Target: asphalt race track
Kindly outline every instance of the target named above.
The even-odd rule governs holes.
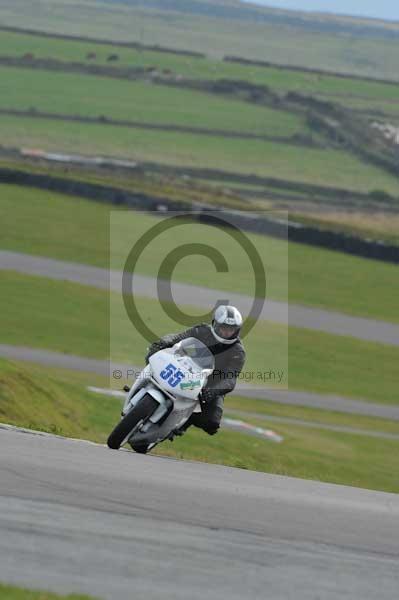
[[[336,312],[266,299],[260,318],[272,322],[361,339],[390,345],[399,346],[399,324],[391,323],[379,320],[350,316]],[[0,251],[0,270],[7,270],[82,284],[103,289],[121,291],[121,273],[100,268],[8,251]],[[223,298],[223,302],[237,305],[244,316],[248,315],[251,309],[253,298],[245,295],[181,283],[173,282],[172,290],[175,301],[181,305],[189,305],[208,310]],[[133,286],[135,295],[148,297],[158,299],[157,278],[135,274],[133,280]]]
[[[267,598],[305,600],[346,598],[368,600],[395,598],[399,587],[399,496],[276,476],[219,466],[135,454],[125,451],[116,452],[95,444],[0,428],[0,581],[51,589],[61,592],[84,592],[108,599],[137,598],[181,600],[206,598],[239,600]]]

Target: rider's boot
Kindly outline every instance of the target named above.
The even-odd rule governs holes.
[[[174,438],[183,436],[187,429],[192,425],[190,417],[182,426],[172,431],[168,439],[171,441],[174,441]]]

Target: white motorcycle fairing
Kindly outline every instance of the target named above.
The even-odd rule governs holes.
[[[170,437],[171,433],[184,425],[193,412],[201,412],[198,396],[205,384],[209,375],[214,370],[214,357],[207,347],[195,338],[188,338],[172,347],[157,352],[150,357],[149,363],[143,370],[128,394],[123,410],[124,415],[128,414],[140,401],[147,394],[151,395],[159,405],[152,415],[134,431],[128,441],[132,445],[154,445]],[[201,354],[200,358],[187,355],[188,352]]]

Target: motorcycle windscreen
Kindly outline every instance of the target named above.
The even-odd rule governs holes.
[[[197,338],[192,337],[182,340],[176,353],[178,356],[187,356],[197,365],[199,370],[208,369],[215,369],[215,363],[214,356],[207,346]]]

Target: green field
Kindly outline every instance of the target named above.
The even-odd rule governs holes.
[[[39,148],[46,151],[77,153],[89,155],[106,155],[183,167],[199,167],[223,170],[228,172],[279,178],[299,182],[351,189],[356,191],[369,192],[375,190],[384,190],[395,196],[399,196],[399,180],[376,167],[364,163],[349,153],[336,150],[324,150],[253,140],[237,139],[233,142],[222,137],[130,129],[106,125],[73,123],[41,119],[0,116],[0,125],[3,138],[9,147],[22,147]]]
[[[319,306],[357,315],[398,322],[397,300],[398,291],[397,266],[289,242],[288,248],[284,242],[265,236],[246,234],[259,251],[267,272],[267,295],[271,298],[287,300],[287,281],[289,285],[288,301],[313,306]],[[111,206],[79,198],[31,188],[1,185],[0,190],[0,235],[2,248],[107,268],[109,261],[109,222]],[[182,227],[179,233],[179,244],[206,241],[225,255],[230,271],[216,275],[213,265],[205,258],[193,256],[190,261],[182,260],[174,271],[173,280],[225,290],[251,294],[253,290],[253,274],[248,260],[227,235],[213,228],[198,224]],[[120,218],[114,209],[112,214],[117,216],[115,242],[112,263],[113,268],[121,268],[128,249],[125,243],[133,243],[143,233],[160,221],[155,217],[136,212],[130,213],[123,212]],[[157,244],[151,244],[137,265],[138,272],[155,276],[161,263]],[[161,238],[165,252],[176,247],[176,233],[172,230]],[[287,250],[288,254],[288,282],[287,277]]]
[[[3,127],[10,144],[44,145],[47,149],[73,151],[71,136],[76,140],[76,149],[86,153],[94,153],[94,146],[102,148],[103,153],[129,156],[138,159],[191,166],[200,165],[236,172],[269,175],[273,173],[283,179],[331,185],[362,191],[382,189],[398,196],[398,186],[396,178],[361,162],[351,154],[330,150],[320,150],[225,139],[200,139],[196,136],[131,130],[121,132],[120,128],[82,125],[47,121],[33,122],[30,118],[17,125],[15,121],[3,116]],[[201,93],[148,83],[112,80],[112,85],[107,78],[32,69],[21,69],[0,67],[0,108],[26,110],[34,108],[40,111],[83,116],[115,118],[154,124],[197,127],[287,137],[297,134],[310,134],[304,116]],[[111,64],[158,68],[158,72],[169,71],[184,77],[206,79],[225,78],[263,84],[280,93],[294,91],[335,102],[346,108],[362,111],[369,115],[378,110],[392,120],[399,116],[399,86],[334,76],[229,63],[213,59],[203,59],[117,47],[119,61]],[[29,51],[39,58],[47,57],[84,62],[88,52],[96,50],[95,64],[105,64],[113,46],[92,44],[85,42],[60,40],[0,31],[0,54],[21,56]],[[319,139],[318,133],[313,132],[314,139]]]
[[[397,404],[397,365],[399,358],[399,350],[394,347],[290,327],[288,331],[285,327],[265,322],[259,322],[245,339],[247,358],[243,379],[252,384],[278,386],[277,381],[261,381],[251,374],[261,372],[283,370],[282,385],[295,389],[334,394],[389,404]],[[109,298],[106,292],[75,284],[16,274],[2,271],[2,295],[0,299],[0,326],[2,343],[29,346],[87,357],[106,359],[109,355]],[[141,366],[148,343],[129,322],[118,295],[112,292],[111,359]],[[162,312],[158,301],[136,296],[139,313],[147,324],[159,335],[185,328]],[[196,310],[191,307],[180,307],[195,318]]]
[[[315,35],[319,22],[306,17],[295,26],[239,19],[208,18],[199,14],[182,13],[130,7],[125,4],[112,3],[111,6],[89,0],[80,3],[77,14],[73,0],[45,0],[32,2],[27,0],[3,0],[0,13],[0,18],[4,24],[63,33],[129,41],[140,41],[146,44],[160,44],[185,49],[189,48],[205,52],[209,55],[219,57],[225,54],[232,54],[286,64],[292,64],[370,75],[376,77],[397,77],[397,61],[398,41],[384,37],[385,30],[382,26],[378,35],[367,35],[367,21],[357,22],[364,27],[361,36],[339,31],[339,23],[347,20],[326,18],[337,28],[335,32]]]
[[[38,59],[45,59],[50,58],[67,62],[74,62],[105,65],[119,67],[158,67],[162,69],[168,69],[174,72],[195,77],[200,76],[206,78],[215,72],[210,65],[218,66],[221,61],[204,59],[145,50],[137,50],[133,48],[115,47],[108,44],[95,44],[88,42],[41,37],[40,36],[4,31],[0,31],[0,56],[21,56],[31,53]],[[106,60],[112,54],[118,54],[118,61],[110,63]],[[92,59],[87,59],[88,53],[95,53],[96,57]]]
[[[255,84],[266,85],[279,92],[296,91],[305,94],[329,97],[335,101],[354,102],[358,99],[366,104],[372,105],[372,101],[399,102],[399,85],[389,85],[376,81],[364,81],[330,75],[313,74],[308,72],[282,70],[277,68],[226,62],[210,58],[194,58],[150,51],[121,48],[114,48],[109,45],[100,45],[87,42],[60,40],[29,35],[0,31],[0,56],[21,56],[32,52],[37,59],[51,58],[64,61],[74,61],[89,64],[102,64],[127,67],[155,67],[161,72],[166,69],[190,79],[217,79],[222,78],[248,81]],[[115,63],[107,63],[108,55],[117,53],[119,60]],[[95,52],[96,56],[95,60],[87,60],[86,55],[91,52]]]
[[[0,583],[0,600],[89,600],[94,598],[89,596],[78,594],[66,595],[60,595],[45,591],[35,591],[24,588],[3,584]]]
[[[0,56],[21,56],[31,53],[38,59],[45,59],[50,58],[67,62],[76,62],[88,64],[95,64],[119,67],[132,67],[155,68],[161,72],[167,70],[191,79],[213,79],[221,77],[227,77],[236,78],[240,71],[218,59],[214,58],[201,58],[164,53],[147,50],[137,50],[133,48],[114,47],[107,44],[95,44],[88,42],[55,39],[4,31],[0,31]],[[117,54],[119,60],[115,62],[108,62],[107,58],[112,54]],[[95,59],[87,59],[87,55],[93,52],[97,55]]]
[[[399,116],[399,101],[396,99],[389,99],[389,98],[382,100],[363,98],[365,97],[346,97],[343,95],[334,98],[334,102],[341,104],[344,108],[348,108],[356,111],[360,111],[369,118],[370,121],[387,122],[396,125],[398,124]]]
[[[290,136],[306,130],[303,118],[290,113],[257,106],[233,100],[226,100],[210,94],[203,94],[160,85],[155,85],[150,82],[134,82],[73,74],[4,67],[0,69],[0,108],[9,108],[21,110],[28,110],[33,107],[40,111],[92,117],[104,116],[115,119],[163,125],[174,125],[242,132],[275,136]]]
[[[60,114],[135,121],[160,126],[200,127],[207,129],[285,137],[301,134],[311,135],[326,147],[316,148],[244,139],[230,139],[220,136],[124,128],[105,124],[87,124],[30,117],[1,116],[0,120],[5,146],[39,147],[45,150],[75,152],[123,157],[173,166],[202,167],[249,175],[270,176],[292,182],[316,184],[365,192],[383,190],[399,197],[399,178],[360,159],[351,152],[330,148],[330,142],[307,126],[304,114],[274,109],[213,95],[144,82],[139,82],[29,68],[0,67],[0,108],[52,112]],[[396,112],[399,102],[399,86],[319,74],[243,65],[208,59],[191,58],[164,53],[120,48],[120,60],[116,64],[149,67],[157,66],[158,71],[169,70],[186,77],[243,79],[255,83],[265,84],[277,92],[297,91],[337,102],[345,106],[370,112],[374,109]],[[60,40],[0,31],[0,54],[21,56],[31,51],[35,56],[84,61],[90,47],[90,43]],[[105,63],[112,46],[91,44],[96,52],[96,63]],[[294,206],[296,200],[292,199],[289,206]]]
[[[399,492],[398,467],[398,450],[399,442],[320,430],[315,423],[314,429],[304,429],[297,425],[279,425],[275,429],[285,437],[283,444],[276,444],[237,433],[223,430],[216,436],[210,437],[194,428],[172,444],[167,441],[155,450],[154,454],[167,455],[188,460],[196,460],[315,480],[394,492]],[[103,385],[103,380],[97,377],[18,363],[12,363],[0,359],[0,420],[23,427],[30,427],[72,437],[78,437],[104,443],[108,434],[119,418],[120,402],[85,390],[86,384]],[[32,390],[29,404],[21,401],[27,386]],[[248,422],[265,427],[271,426],[266,421],[249,418]],[[31,597],[15,595],[15,600],[25,599]],[[42,600],[53,600],[52,596],[46,597]],[[31,600],[40,600],[33,595]]]
[[[35,57],[40,59],[51,58],[64,61],[72,61],[93,64],[129,67],[156,67],[161,70],[168,70],[188,78],[199,79],[214,79],[221,78],[246,80],[256,84],[267,85],[278,91],[298,91],[312,95],[322,95],[335,97],[346,96],[390,101],[399,100],[399,85],[390,85],[377,81],[365,81],[332,75],[313,73],[253,65],[226,62],[218,59],[189,57],[151,51],[131,49],[71,40],[62,40],[4,31],[0,31],[0,56],[22,56],[28,53],[33,53]],[[118,61],[113,63],[106,61],[110,54],[118,54]],[[87,60],[87,53],[96,53],[96,59]]]

